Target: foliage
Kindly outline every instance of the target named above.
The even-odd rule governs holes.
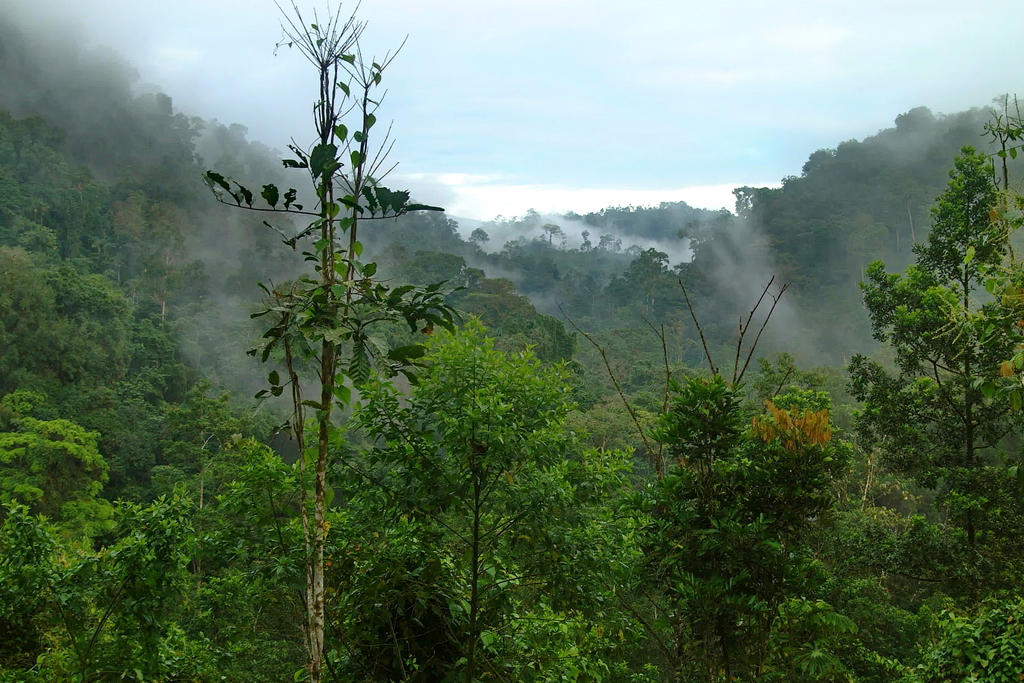
[[[986,158],[966,147],[950,174],[950,183],[933,210],[935,224],[927,241],[915,248],[919,260],[903,276],[886,273],[881,262],[869,267],[870,282],[864,285],[865,299],[878,340],[892,344],[899,374],[892,374],[879,363],[856,356],[850,366],[852,392],[866,404],[856,423],[862,447],[878,450],[892,471],[910,476],[927,488],[938,489],[936,501],[951,522],[965,531],[968,547],[983,546],[1006,559],[1005,519],[1018,515],[1012,479],[1007,478],[997,448],[1018,426],[1005,403],[984,401],[978,385],[997,376],[1000,359],[1007,355],[1013,339],[982,338],[969,322],[976,308],[993,313],[1001,302],[978,300],[983,266],[999,262],[1007,248],[1004,226],[989,217],[997,197]],[[978,564],[973,572],[992,572]]]
[[[367,386],[355,423],[367,430],[375,445],[357,465],[388,495],[369,497],[363,514],[374,514],[364,523],[381,534],[371,555],[361,553],[352,575],[374,577],[371,583],[354,582],[347,630],[365,659],[348,664],[377,675],[422,680],[451,680],[464,675],[467,681],[490,676],[520,680],[558,680],[601,671],[607,665],[592,657],[615,646],[599,634],[615,632],[615,617],[601,604],[605,597],[595,586],[612,585],[630,560],[628,519],[617,518],[613,501],[628,469],[623,454],[581,448],[564,427],[569,404],[563,368],[542,369],[530,352],[508,355],[496,350],[477,322],[454,335],[440,334],[432,341],[420,382],[405,400],[392,385],[380,382]]]
[[[179,632],[168,620],[169,612],[179,604],[191,534],[186,502],[180,499],[162,499],[149,506],[122,505],[117,508],[115,537],[102,550],[90,551],[59,545],[40,520],[30,517],[23,506],[10,506],[0,531],[2,557],[0,572],[5,587],[16,589],[3,600],[3,629],[15,629],[16,638],[5,643],[0,666],[22,668],[26,659],[32,661],[31,680],[48,681],[64,680],[89,681],[120,680],[129,674],[139,678],[177,675],[192,664],[174,655]]]
[[[66,420],[43,421],[29,417],[15,419],[16,431],[0,432],[0,502],[5,504],[20,503],[28,505],[34,514],[42,514],[59,521],[76,535],[91,536],[104,528],[110,516],[109,503],[97,497],[107,479],[107,464],[97,450],[97,434]]]
[[[787,601],[802,598],[817,586],[819,571],[804,540],[809,528],[833,506],[833,480],[843,475],[849,456],[849,446],[832,438],[827,395],[780,395],[767,413],[747,418],[741,408],[742,394],[718,375],[710,379],[690,378],[673,384],[669,410],[663,414],[654,437],[665,446],[672,463],[664,477],[651,483],[647,508],[652,519],[646,536],[649,568],[664,599],[657,636],[672,670],[699,680],[717,680],[718,676],[759,679],[777,668],[772,656],[791,671],[803,652],[790,640],[788,656],[772,650],[785,640],[775,631],[790,624],[797,602],[782,610]]]
[[[924,655],[924,661],[913,675],[912,680],[927,683],[975,682],[980,683],[1012,683],[1020,680],[1020,673],[1024,668],[1024,603],[1019,599],[993,600],[979,606],[974,614],[959,614],[954,611],[946,611],[942,614],[936,638],[929,645]]]

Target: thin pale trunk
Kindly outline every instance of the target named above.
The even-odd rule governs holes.
[[[309,620],[311,644],[310,661],[310,680],[316,683],[322,681],[325,631],[325,598],[324,567],[325,545],[328,528],[326,524],[326,476],[329,446],[331,408],[333,401],[333,380],[335,372],[335,351],[333,343],[324,340],[322,347],[321,370],[323,374],[321,389],[321,405],[323,409],[318,427],[318,441],[314,496],[314,523],[313,556],[311,560],[311,575]]]
[[[916,236],[916,232],[912,214],[910,201],[907,204],[907,210],[908,216],[912,239],[912,243],[915,244],[917,243]]]
[[[865,482],[862,494],[861,509],[862,511],[866,509],[868,500],[868,494],[873,483],[874,473],[874,457],[873,453],[867,454]]]
[[[314,647],[312,614],[311,607],[313,603],[313,567],[310,559],[313,554],[313,545],[307,500],[305,438],[301,388],[294,366],[290,341],[286,336],[284,342],[286,367],[290,381],[293,405],[292,431],[295,435],[298,452],[299,484],[299,507],[306,561],[304,562],[305,588],[303,595],[303,604],[306,618],[303,630],[309,655],[308,667],[312,675],[314,667],[314,652],[319,651]]]
[[[321,346],[320,381],[321,385],[314,492],[313,547],[310,559],[308,616],[311,646],[309,666],[312,683],[321,683],[323,672],[323,658],[325,634],[325,592],[324,573],[325,545],[328,528],[326,522],[326,476],[329,452],[331,417],[334,398],[334,388],[337,369],[336,349],[334,343],[325,339]],[[333,221],[326,221],[322,234],[330,242],[322,258],[321,280],[326,291],[330,291],[334,281],[333,242],[334,238]],[[330,202],[333,196],[329,185],[325,201]]]
[[[466,683],[472,683],[475,678],[476,658],[476,648],[479,637],[478,630],[480,555],[481,488],[479,475],[474,471],[473,494],[473,525],[471,549],[471,566],[470,570],[471,586],[469,625],[469,640],[467,654]]]
[[[321,390],[317,420],[317,454],[315,471],[312,538],[307,540],[307,613],[310,648],[308,665],[311,683],[321,683],[323,676],[323,662],[325,639],[325,547],[328,528],[326,517],[326,479],[330,442],[331,421],[337,372],[337,350],[334,342],[324,339],[321,344],[319,376]],[[333,289],[336,279],[335,261],[336,257],[335,236],[336,224],[331,212],[334,201],[334,173],[327,173],[320,179],[321,217],[324,221],[321,228],[321,238],[327,242],[320,259],[320,282],[328,298],[328,316],[333,319],[339,312]],[[317,125],[321,145],[331,144],[335,122],[334,91],[335,74],[329,63],[321,63],[320,68],[320,106]]]

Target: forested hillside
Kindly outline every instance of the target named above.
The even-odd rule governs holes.
[[[894,127],[811,154],[801,170],[774,188],[738,187],[735,212],[709,212],[680,202],[556,216],[530,212],[463,231],[446,213],[372,179],[376,94],[388,64],[364,64],[339,37],[342,24],[303,27],[293,40],[311,59],[311,81],[337,67],[350,70],[353,87],[321,81],[339,102],[321,107],[315,130],[294,132],[311,146],[280,152],[248,139],[247,129],[181,113],[170,95],[139,90],[132,67],[115,53],[68,40],[37,43],[0,9],[0,681],[271,681],[886,682],[1019,681],[1024,670],[1022,403],[1024,275],[1013,249],[1024,203],[1014,184],[1024,124],[1010,107],[938,115],[921,106],[896,116]]]

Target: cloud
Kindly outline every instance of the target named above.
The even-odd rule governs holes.
[[[734,202],[732,191],[737,186],[776,186],[776,182],[746,182],[651,189],[626,189],[610,187],[573,187],[554,184],[515,183],[495,174],[437,174],[417,173],[394,177],[392,184],[397,187],[408,188],[417,200],[443,206],[449,214],[484,221],[500,216],[508,217],[523,216],[529,208],[545,214],[562,214],[570,211],[583,214],[611,206],[655,206],[663,202],[683,201],[696,208],[719,209],[732,209]]]
[[[173,72],[194,67],[202,60],[203,54],[201,50],[190,48],[168,45],[155,48],[153,52],[153,60],[158,61],[165,72]]]
[[[950,0],[864,0],[856,4],[810,0],[722,0],[712,3],[642,0],[629,3],[607,0],[376,0],[359,8],[368,54],[381,54],[410,38],[385,78],[389,93],[379,119],[395,121],[395,160],[420,177],[415,195],[488,220],[495,213],[520,214],[528,208],[585,211],[600,203],[649,204],[678,199],[709,207],[732,206],[726,183],[795,174],[811,151],[875,133],[900,113],[920,105],[947,112],[985,104],[995,94],[1020,89],[1020,75],[1007,51],[1017,38],[1015,22],[992,19],[1019,14],[1019,0],[992,0],[984,4]],[[48,32],[58,20],[76,22],[92,43],[107,44],[124,53],[146,83],[156,83],[185,112],[247,126],[251,137],[282,150],[293,136],[307,144],[310,106],[316,94],[306,63],[293,51],[272,52],[280,35],[278,9],[264,0],[94,0],[12,0],[19,14],[29,14]],[[297,0],[306,13],[322,1]],[[460,172],[475,180],[438,178]]]

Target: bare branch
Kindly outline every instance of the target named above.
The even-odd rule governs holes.
[[[768,323],[777,305],[789,287],[788,283],[781,285],[778,296],[772,296],[773,303],[766,316],[750,348],[742,369],[735,383],[741,382],[756,349],[762,334]],[[759,307],[761,299],[759,299],[758,305]]]
[[[718,375],[718,369],[715,365],[712,357],[708,348],[704,334],[693,308],[684,285],[680,279],[678,281],[685,298],[689,312],[699,334],[703,349],[711,371],[713,375]]]
[[[609,361],[603,347],[587,333],[580,329],[576,324],[565,312],[560,302],[557,305],[564,318],[569,322],[573,329],[580,333],[585,338],[597,349],[603,360],[606,369],[625,407],[637,429],[643,443],[646,449],[649,453],[654,453],[640,423],[637,415],[635,411],[629,403],[612,369]]]
[[[671,382],[671,372],[668,358],[666,338],[664,328],[664,324],[657,328],[641,314],[641,318],[661,341],[665,376],[665,385],[663,398],[662,413],[668,413]],[[656,455],[652,452],[656,474],[660,477],[663,473],[663,454],[664,446],[660,441]]]
[[[739,368],[739,360],[742,350],[743,340],[750,327],[753,317],[760,306],[775,280],[773,275],[763,289],[762,293],[749,313],[745,325],[741,318],[739,324],[739,331],[734,362],[734,366],[732,384],[735,385],[739,382],[737,375]]]

